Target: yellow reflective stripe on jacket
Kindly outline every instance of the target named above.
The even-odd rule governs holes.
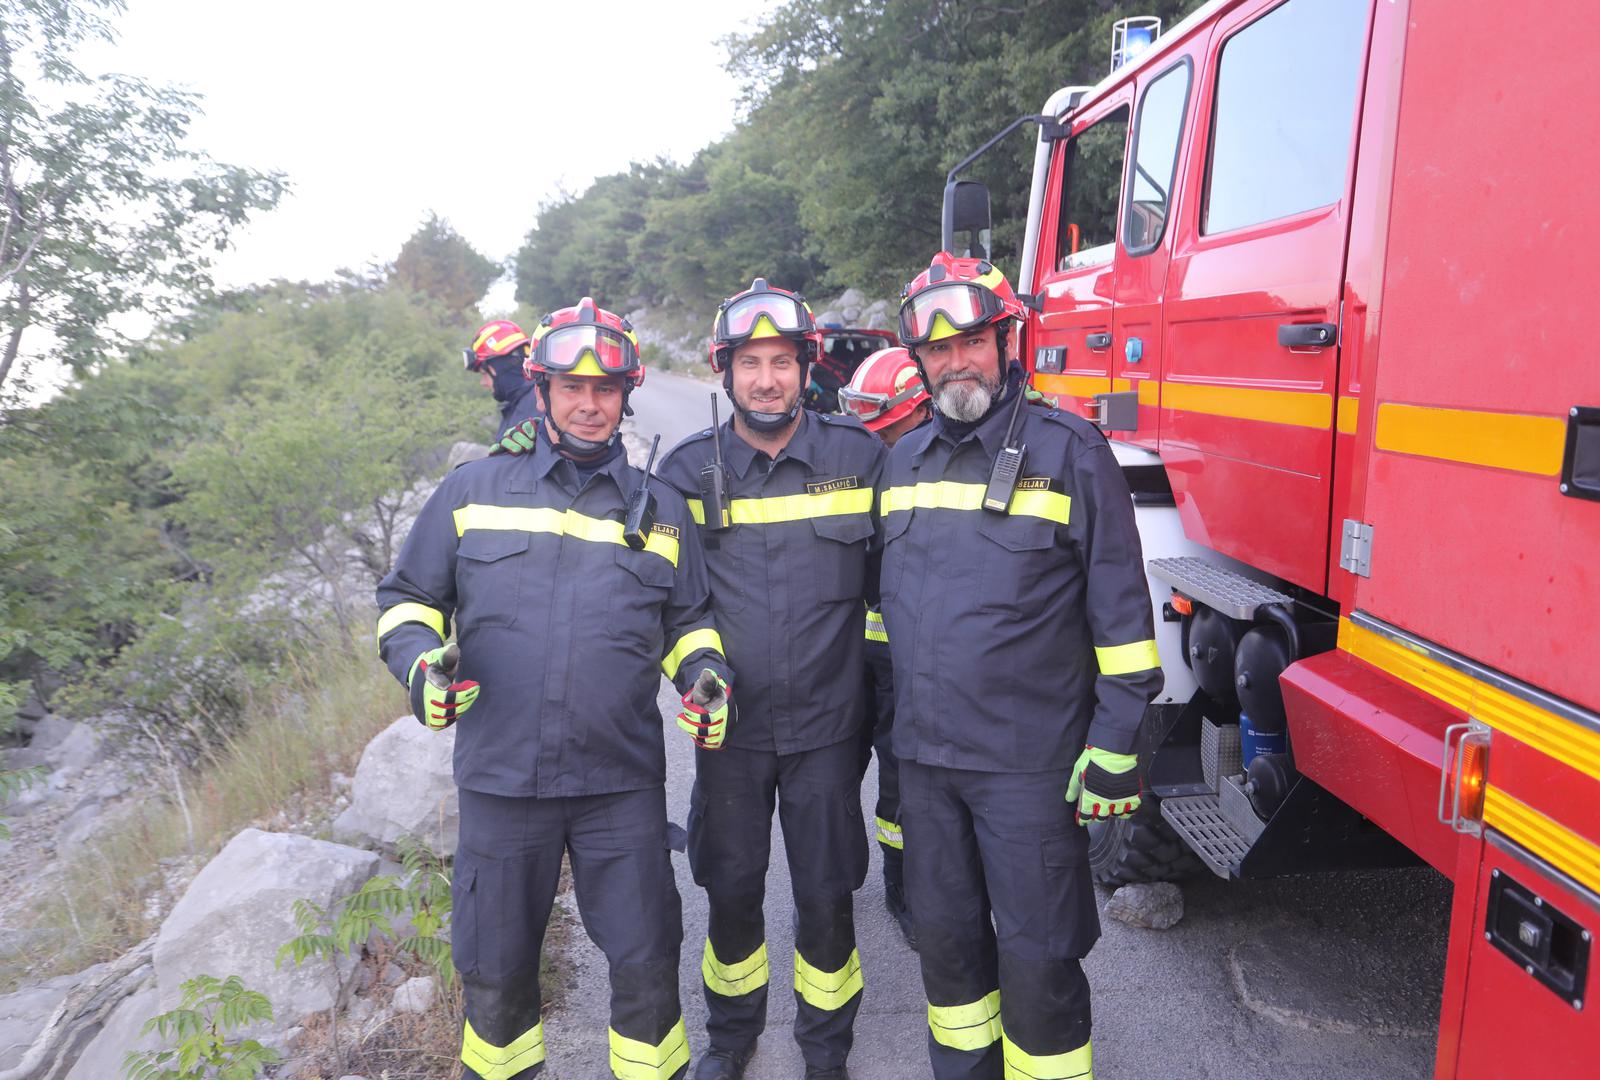
[[[1111,676],[1121,675],[1144,671],[1160,667],[1161,663],[1156,644],[1153,638],[1118,646],[1104,647],[1096,646],[1095,651],[1100,674]]]
[[[899,824],[881,817],[876,817],[877,841],[889,847],[903,850],[903,835]]]
[[[1000,1001],[999,990],[994,990],[978,1001],[956,1006],[929,1006],[928,1012],[930,1031],[934,1040],[940,1044],[961,1051],[977,1051],[988,1047],[1001,1038]]]
[[[571,536],[585,541],[626,546],[621,522],[584,515],[569,509],[511,507],[482,504],[469,504],[455,510],[453,515],[458,538],[468,530],[511,531]],[[644,550],[659,555],[676,568],[680,545],[677,539],[665,533],[653,531],[648,534]]]
[[[489,1043],[476,1034],[468,1020],[465,1025],[461,1055],[462,1062],[485,1080],[506,1080],[546,1059],[542,1033],[542,1022],[536,1024],[532,1029],[520,1036],[508,1046],[502,1047]]]
[[[426,626],[435,631],[442,642],[446,636],[445,619],[444,613],[421,603],[408,602],[395,605],[382,613],[377,624],[376,636],[379,639],[400,625],[407,623],[418,623]]]
[[[1076,1050],[1050,1055],[1030,1055],[1019,1049],[1002,1030],[1004,1070],[1004,1080],[1092,1080],[1092,1061],[1091,1044],[1087,1042]]]
[[[702,628],[689,632],[681,637],[662,661],[662,669],[668,679],[674,679],[684,659],[695,652],[704,649],[712,649],[725,656],[719,633],[714,629]]]
[[[874,493],[869,487],[822,493],[807,493],[759,498],[736,498],[731,500],[728,509],[732,524],[773,524],[818,518],[870,512]],[[697,524],[705,524],[705,512],[702,500],[688,499],[689,511]]]
[[[807,1003],[818,1009],[833,1011],[840,1009],[864,988],[859,952],[853,949],[845,965],[836,971],[824,972],[810,965],[797,949],[795,953],[795,989]]]
[[[622,1080],[662,1080],[671,1076],[688,1063],[690,1054],[684,1023],[681,1018],[660,1043],[653,1045],[623,1036],[613,1029],[608,1029],[610,1044],[610,1063],[613,1076]]]
[[[717,994],[729,997],[740,996],[766,985],[769,979],[768,955],[765,943],[749,956],[735,964],[724,964],[718,960],[708,939],[703,953],[702,974],[706,987]]]
[[[865,635],[866,640],[884,643],[889,641],[883,618],[881,613],[871,609],[866,610]]]
[[[979,483],[964,483],[953,481],[932,481],[886,488],[880,496],[880,513],[886,516],[892,512],[916,509],[940,509],[964,511],[981,511],[986,485]],[[1066,525],[1070,518],[1070,497],[1062,493],[1045,490],[1020,490],[1014,492],[1008,507],[1008,513],[1015,516],[1033,516]]]

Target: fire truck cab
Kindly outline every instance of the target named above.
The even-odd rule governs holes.
[[[1600,27],[1586,3],[1460,6],[1447,0],[1214,0],[1095,86],[1062,88],[1043,107],[1018,284],[1029,310],[1019,342],[1036,387],[1096,420],[1111,439],[1136,500],[1168,687],[1148,715],[1141,755],[1149,801],[1137,818],[1095,828],[1095,872],[1109,882],[1171,877],[1202,865],[1225,878],[1425,861],[1454,881],[1454,901],[1436,1070],[1438,1077],[1590,1077],[1600,1047],[1591,941],[1600,924],[1600,363],[1590,354],[1600,215],[1589,195],[1600,106]],[[983,254],[988,193],[953,176],[945,198],[946,248]]]

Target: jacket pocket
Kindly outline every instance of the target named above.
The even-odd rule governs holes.
[[[1042,603],[1045,598],[1039,593],[1039,581],[1053,558],[1051,553],[1056,546],[1056,525],[1046,520],[983,512],[977,531],[987,543],[981,545],[982,587],[979,606],[986,610],[1022,612]]]
[[[879,587],[881,596],[886,597],[896,594],[899,590],[903,576],[908,553],[905,535],[910,527],[915,511],[899,511],[885,518],[883,527],[884,547],[882,552]]]
[[[456,580],[459,621],[463,626],[511,626],[516,622],[524,560],[516,557],[526,553],[531,539],[526,532],[498,530],[470,530],[461,537],[457,550]]]
[[[867,542],[874,530],[870,518],[866,513],[813,518],[812,525],[819,541],[813,547],[812,584],[816,591],[815,595],[822,601],[859,600],[863,594]]]
[[[605,575],[609,585],[608,619],[601,631],[616,640],[629,642],[642,650],[662,651],[663,614],[667,597],[674,582],[675,569],[666,559],[652,552],[631,550],[623,545],[613,548],[616,568]]]

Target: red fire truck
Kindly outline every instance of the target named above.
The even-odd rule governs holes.
[[[1096,829],[1095,871],[1106,882],[1169,877],[1202,863],[1226,878],[1426,861],[1455,883],[1436,1071],[1439,1077],[1592,1077],[1600,1070],[1600,1024],[1591,938],[1600,928],[1600,367],[1589,306],[1600,277],[1600,209],[1591,201],[1600,92],[1600,29],[1588,2],[1462,5],[1459,0],[1215,0],[1157,39],[1129,31],[1117,58],[1150,43],[1097,86],[1062,88],[1032,120],[1040,125],[1019,283],[1030,311],[1020,341],[1035,384],[1106,429],[1135,493],[1167,685],[1148,715],[1141,759],[1150,798],[1138,818]],[[987,251],[988,192],[952,173],[944,207],[947,250]]]

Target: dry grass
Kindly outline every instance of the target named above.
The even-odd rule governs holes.
[[[236,736],[202,769],[191,771],[178,786],[152,773],[145,805],[92,839],[81,852],[65,856],[61,872],[33,906],[21,953],[0,958],[0,990],[21,980],[75,971],[119,955],[155,930],[188,879],[242,827],[282,820],[291,811],[314,817],[326,810],[331,773],[352,773],[365,744],[407,708],[401,689],[364,647],[318,658],[317,671],[289,671],[282,692],[247,715]]]

